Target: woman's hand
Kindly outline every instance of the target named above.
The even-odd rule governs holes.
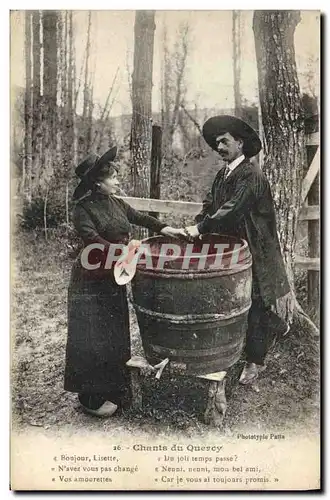
[[[129,251],[134,250],[132,249],[137,249],[141,246],[142,242],[139,240],[137,240],[133,239],[129,241],[128,246]]]
[[[189,226],[185,227],[184,232],[185,230],[185,234],[189,236],[190,238],[194,239],[200,236],[200,233],[198,229],[197,225],[193,225],[195,226]]]
[[[162,235],[175,238],[186,238],[186,235],[183,229],[177,229],[170,226],[165,226],[160,232]]]

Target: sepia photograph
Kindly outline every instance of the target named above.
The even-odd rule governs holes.
[[[10,248],[11,259],[10,406],[10,489],[34,491],[61,490],[174,491],[312,491],[321,489],[320,440],[320,163],[320,69],[321,11],[314,10],[10,10]]]

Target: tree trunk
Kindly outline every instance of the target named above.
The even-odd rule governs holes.
[[[68,144],[69,148],[68,153],[68,159],[71,164],[74,163],[74,156],[75,126],[74,99],[74,74],[75,64],[74,60],[73,39],[73,20],[72,11],[69,12],[68,29],[68,71],[67,108],[67,128],[66,132],[68,137]]]
[[[86,45],[85,54],[85,73],[84,78],[83,101],[83,108],[82,119],[83,125],[84,135],[91,138],[91,131],[89,130],[88,121],[90,107],[90,103],[89,101],[90,97],[89,78],[89,73],[90,51],[90,44],[91,22],[91,11],[89,11],[88,16],[88,24]],[[90,145],[86,140],[83,149],[84,155],[88,155]]]
[[[184,79],[186,66],[186,62],[188,53],[188,41],[189,27],[186,23],[180,26],[178,36],[178,40],[176,44],[176,49],[174,54],[175,76],[175,94],[173,97],[173,108],[170,132],[171,143],[172,142],[174,134],[176,127],[179,123],[179,119],[180,105],[184,100],[186,92],[186,89],[184,85]]]
[[[152,87],[153,53],[154,47],[155,15],[154,11],[137,11],[135,17],[135,22],[134,33],[135,37],[134,48],[134,64],[132,82],[133,110],[131,134],[132,168],[133,194],[138,197],[148,197],[150,190],[150,172],[151,150],[152,128]]]
[[[69,94],[72,88],[72,94],[71,98],[72,104],[72,125],[73,123],[72,134],[73,138],[72,142],[72,146],[73,164],[76,165],[78,160],[77,148],[78,136],[76,114],[77,84],[76,82],[77,78],[76,55],[76,51],[74,41],[73,18],[72,10],[70,13],[70,20],[69,37],[70,55],[72,70],[72,76],[71,83],[69,79]]]
[[[87,123],[86,144],[86,154],[88,154],[91,150],[92,146],[92,142],[93,120],[93,111],[94,107],[93,100],[93,87],[91,86],[89,87],[88,96],[88,104]]]
[[[186,155],[194,146],[192,143],[187,122],[187,116],[185,112],[183,110],[181,106],[178,115],[178,127],[181,132],[182,141],[183,145],[183,150]]]
[[[33,11],[32,16],[33,42],[33,49],[32,53],[33,57],[33,121],[32,144],[32,174],[34,187],[38,186],[40,172],[42,165],[40,159],[42,130],[41,101],[41,54],[40,31],[40,11]]]
[[[58,71],[57,64],[57,34],[58,12],[54,11],[43,11],[43,35],[44,47],[43,84],[44,82],[43,90],[44,94],[47,98],[49,104],[55,111],[57,102],[57,75]]]
[[[43,59],[43,90],[44,112],[44,117],[47,121],[47,125],[44,129],[44,157],[51,161],[54,156],[56,149],[57,126],[56,119],[57,102],[58,72],[57,39],[58,12],[54,11],[43,11],[43,44],[44,48]],[[51,169],[53,165],[45,165],[45,167]]]
[[[64,19],[64,25],[63,30],[61,34],[62,35],[63,59],[62,72],[63,70],[62,81],[62,97],[65,111],[65,115],[67,115],[68,101],[68,50],[69,46],[68,41],[68,11],[65,11],[62,15]]]
[[[198,134],[194,133],[194,138],[195,136],[194,143],[194,147],[198,148],[196,149],[200,149],[202,148],[201,141],[202,136],[199,132]],[[195,103],[194,114],[194,119],[195,123],[198,123],[198,118],[199,114],[198,111],[198,107],[197,103]]]
[[[162,43],[163,47],[162,70],[161,93],[161,126],[163,134],[163,148],[164,156],[167,157],[168,152],[171,146],[170,131],[171,102],[171,89],[170,91],[171,83],[171,70],[170,57],[168,44],[167,27],[165,23],[163,27]]]
[[[45,195],[44,204],[43,216],[44,224],[44,232],[45,240],[49,239],[48,238],[47,227],[47,210],[48,198],[48,194],[49,190],[48,187],[47,187]]]
[[[260,139],[262,144],[262,148],[263,148],[260,152],[258,156],[259,165],[262,169],[264,161],[264,136],[262,120],[262,115],[260,102],[258,99],[258,131]]]
[[[68,183],[66,183],[65,194],[65,204],[66,222],[67,227],[69,224],[69,187]]]
[[[189,26],[186,22],[179,26],[174,48],[171,52],[168,43],[167,28],[165,24],[163,30],[163,49],[162,72],[161,95],[161,118],[163,134],[163,149],[165,158],[172,153],[173,138],[176,130],[180,128],[183,135],[183,142],[187,145],[187,134],[184,127],[180,110],[180,106],[184,103],[186,91],[185,76],[188,52],[189,50]]]
[[[162,130],[160,126],[154,125],[152,128],[152,140],[151,163],[150,190],[150,198],[156,199],[160,199],[160,172],[162,157]],[[160,213],[152,212],[148,215],[158,218],[159,214]],[[152,231],[149,231],[150,236],[152,236]]]
[[[72,12],[65,11],[62,15],[62,28],[60,32],[59,42],[61,58],[61,73],[59,76],[61,83],[60,89],[61,91],[61,100],[59,114],[61,118],[60,134],[61,140],[61,148],[59,152],[59,157],[61,169],[58,169],[58,184],[63,192],[63,197],[65,201],[66,222],[68,222],[68,185],[70,178],[70,167],[73,163],[74,128],[73,105],[73,50],[72,46],[73,40]]]
[[[58,104],[56,107],[56,138],[55,142],[56,154],[56,164],[62,167],[65,161],[66,141],[66,135],[64,130],[66,117],[66,42],[65,37],[66,33],[66,12],[61,12],[59,15],[57,29],[57,65],[58,95]],[[59,177],[61,176],[62,168],[57,168],[55,174]]]
[[[197,120],[197,110],[195,113],[195,117],[191,115],[185,107],[184,104],[181,104],[181,108],[190,121],[192,122],[198,131],[199,133],[199,137],[203,137],[203,134],[202,129],[200,125]],[[206,120],[206,117],[205,116],[204,121]],[[200,142],[198,142],[198,143],[200,147]]]
[[[294,35],[295,29],[300,20],[300,11],[255,11],[253,22],[258,71],[259,92],[261,108],[265,147],[264,170],[270,182],[272,189],[277,217],[278,232],[284,260],[291,289],[291,293],[279,302],[279,312],[290,321],[297,310],[294,289],[294,275],[293,271],[295,246],[298,218],[301,206],[301,187],[306,159],[306,154],[304,138],[304,119],[295,59],[294,42]]]
[[[105,130],[111,109],[111,104],[110,99],[113,93],[114,88],[119,70],[118,66],[113,80],[103,109],[101,115],[99,122],[99,126],[94,135],[93,144],[94,148],[96,146],[97,153],[100,153],[101,147],[104,137]]]
[[[32,106],[32,100],[33,96],[32,91],[32,67],[31,46],[32,42],[31,31],[31,15],[30,11],[26,11],[25,14],[25,92],[24,115],[25,119],[24,150],[23,164],[22,181],[22,192],[29,203],[31,202],[32,188],[31,190],[32,172],[32,135],[33,119],[32,115],[33,111]]]

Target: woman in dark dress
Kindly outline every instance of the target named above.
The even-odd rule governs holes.
[[[90,264],[101,262],[101,266],[97,269],[89,270],[82,264],[81,253],[73,265],[68,293],[68,335],[66,353],[65,378],[64,387],[67,391],[78,393],[78,398],[84,410],[96,416],[109,416],[113,414],[122,400],[128,387],[128,382],[125,364],[130,358],[129,318],[126,291],[126,287],[117,285],[114,279],[113,268],[105,269],[104,265],[108,251],[112,244],[128,244],[131,230],[131,224],[145,227],[153,231],[169,236],[182,235],[182,231],[168,226],[149,216],[135,210],[122,200],[113,196],[119,186],[116,168],[113,163],[118,148],[114,147],[100,158],[94,154],[89,155],[76,169],[77,175],[82,179],[75,191],[74,198],[79,200],[75,207],[73,217],[74,226],[82,239],[85,247],[95,243],[99,244],[99,249],[90,250],[88,260]]]

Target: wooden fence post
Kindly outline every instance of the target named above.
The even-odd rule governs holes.
[[[312,270],[308,270],[308,282],[307,286],[308,294],[308,306],[317,317],[319,320],[319,304],[320,282],[319,284],[320,275],[319,271]],[[319,256],[320,241],[319,226],[319,219],[308,220],[308,244],[309,258],[318,258]],[[319,173],[318,173],[308,193],[308,205],[319,205]],[[307,146],[307,158],[308,164],[311,164],[319,146]]]
[[[160,169],[162,157],[162,130],[160,126],[154,125],[152,127],[152,137],[151,160],[150,183],[150,198],[155,199],[160,199]],[[159,212],[150,212],[150,215],[157,218],[159,217]],[[149,231],[149,236],[152,236],[151,231]]]

